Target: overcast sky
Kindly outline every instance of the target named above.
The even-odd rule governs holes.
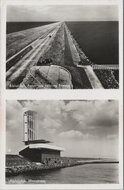
[[[92,157],[103,157],[118,158],[118,101],[99,101],[24,101],[24,104],[27,109],[35,110],[38,114],[38,137],[41,139],[51,140],[55,146],[56,145],[65,148],[65,151],[61,154],[64,156]],[[7,121],[6,119],[7,126],[6,130],[7,140],[7,145],[6,149],[7,153],[17,153],[24,147],[23,140],[23,115],[24,109],[18,101],[7,101]]]
[[[7,21],[113,21],[118,20],[118,6],[116,5],[46,5],[40,6],[42,5],[37,6],[33,5],[9,5],[7,8]]]

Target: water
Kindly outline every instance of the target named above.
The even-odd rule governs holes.
[[[95,184],[118,183],[118,164],[86,164],[88,165],[83,165],[65,168],[55,170],[51,171],[41,172],[29,173],[12,177],[7,177],[7,183],[37,183],[56,184]]]
[[[78,43],[81,48],[90,60],[96,64],[118,64],[119,62],[118,49],[119,44],[118,33],[118,22],[114,21],[106,21],[102,22],[98,21],[96,22],[66,22],[67,25],[75,39]]]
[[[23,30],[29,29],[32,28],[41,26],[53,23],[55,22],[7,22],[7,27],[5,28],[7,28],[6,32],[7,34],[20,31]]]

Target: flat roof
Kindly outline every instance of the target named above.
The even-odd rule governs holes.
[[[38,143],[40,144],[30,144],[27,146],[31,149],[48,149],[55,150],[64,151],[64,148],[63,148],[56,146],[51,145],[42,143]]]
[[[25,144],[29,145],[30,144],[36,144],[39,143],[37,144],[42,143],[50,143],[52,142],[47,140],[41,139],[37,139],[39,140],[31,140],[25,141],[24,140]]]

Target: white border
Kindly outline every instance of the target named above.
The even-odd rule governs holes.
[[[16,5],[14,4],[18,5],[25,4],[23,5],[28,5],[32,4],[34,5],[38,5],[40,4],[41,6],[41,2],[43,4],[53,4],[51,5],[55,4],[56,6],[56,4],[60,5],[64,4],[68,5],[66,4],[70,5],[69,4],[73,5],[71,4],[75,5],[79,4],[84,5],[82,4],[87,5],[92,5],[90,4],[99,5],[117,5],[119,1],[120,0],[75,0],[77,1],[73,0],[49,0],[45,1],[47,0],[34,0],[36,1],[30,0],[6,0],[6,2],[7,4]]]
[[[1,100],[1,107],[0,114],[2,117],[0,129],[0,185],[0,189],[58,189],[113,189],[123,189],[123,151],[122,153],[123,147],[123,124],[122,120],[123,116],[123,17],[122,19],[123,11],[123,0],[34,0],[1,0],[1,31],[0,35],[1,39],[0,40],[2,45],[0,51],[1,49],[1,66],[0,70],[1,86],[0,92]],[[45,4],[55,5],[56,4],[60,5],[65,4],[71,4],[75,5],[80,4],[85,4],[89,5],[93,4],[106,5],[119,5],[119,56],[120,86],[120,90],[61,90],[6,90],[5,75],[5,70],[6,54],[5,56],[6,48],[5,44],[6,42],[6,6],[9,5],[23,5],[21,4],[28,5],[40,5],[42,2],[43,6]],[[5,129],[6,123],[6,99],[11,100],[21,99],[44,100],[60,100],[64,99],[73,100],[79,99],[84,100],[95,100],[114,99],[119,101],[119,159],[120,163],[119,165],[120,171],[119,180],[119,184],[90,184],[84,185],[86,184],[76,185],[69,184],[63,185],[57,185],[53,184],[47,185],[48,184],[43,185],[39,185],[35,184],[31,185],[5,185],[5,157],[6,137],[5,139],[6,133]]]

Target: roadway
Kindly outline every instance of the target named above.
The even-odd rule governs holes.
[[[6,73],[7,87],[8,89],[12,84],[13,82],[18,85],[21,81],[26,75],[28,71],[32,66],[36,65],[38,61],[44,52],[48,49],[50,45],[53,41],[55,37],[57,32],[61,26],[62,23],[58,22],[60,23],[49,25],[51,26],[46,27],[46,30],[44,30],[44,34],[36,39],[36,40],[29,44],[25,47],[22,49],[17,53],[7,60],[7,64],[14,59],[15,59],[15,57],[19,56],[21,52],[25,51],[27,48],[31,47],[31,50],[23,56],[25,57],[20,57],[20,59],[13,65],[10,68]]]

